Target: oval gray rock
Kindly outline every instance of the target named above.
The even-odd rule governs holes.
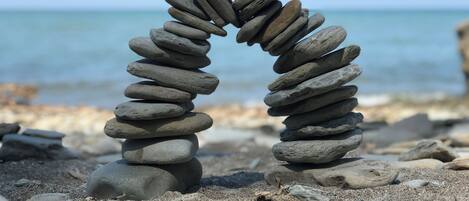
[[[210,4],[208,1],[209,0],[197,0],[199,4],[202,8],[209,16],[215,24],[216,25],[220,27],[223,27],[227,25],[228,24],[217,12]]]
[[[184,54],[204,57],[209,51],[211,47],[209,42],[204,40],[191,40],[166,31],[162,28],[158,29],[152,29],[150,32],[150,36],[153,42],[159,47],[167,48],[167,49]]]
[[[322,123],[311,125],[301,128],[297,130],[291,130],[287,129],[280,133],[281,141],[286,141],[309,140],[313,140],[322,137],[340,134],[357,128],[357,125],[363,121],[363,115],[359,113],[349,113],[342,117],[335,119]]]
[[[274,155],[277,160],[284,161],[291,163],[301,163],[322,164],[331,162],[341,158],[347,153],[359,147],[362,140],[362,132],[359,128],[358,129],[339,135],[319,140],[301,141],[282,142],[274,145],[272,150]]]
[[[207,115],[203,113],[186,113],[185,115],[180,117],[167,119],[144,121],[132,121],[112,119],[107,122],[104,130],[105,134],[113,138],[138,139],[143,139],[165,137],[189,135],[205,130],[211,127],[214,121]]]
[[[262,46],[263,50],[269,52],[275,49],[280,48],[281,45],[285,43],[297,33],[304,27],[307,25],[308,19],[309,11],[305,10],[303,10],[302,14],[291,24],[283,31],[274,38],[274,39],[267,43],[263,43]]]
[[[149,81],[143,81],[136,83],[132,84],[127,87],[124,93],[126,97],[136,99],[140,99],[154,101],[173,102],[177,103],[181,103],[188,102],[194,99],[197,95],[191,93],[176,89],[160,86],[157,83]]]
[[[333,104],[311,112],[297,115],[290,116],[284,120],[283,124],[284,123],[288,129],[293,130],[299,129],[305,126],[311,125],[315,124],[329,121],[343,116],[354,110],[353,109],[358,106],[358,102],[356,98],[351,98],[346,100]]]
[[[30,136],[33,137],[49,139],[58,140],[62,140],[66,135],[63,133],[58,132],[54,131],[45,130],[35,129],[26,129],[26,130],[22,132],[22,135]]]
[[[270,5],[259,13],[256,17],[251,20],[243,25],[239,31],[237,35],[237,42],[240,43],[246,42],[252,39],[259,33],[269,20],[270,19],[282,8],[282,3],[278,1],[276,1]]]
[[[289,0],[282,9],[269,23],[266,27],[264,31],[260,34],[260,42],[263,43],[267,43],[273,39],[279,34],[283,31],[299,17],[301,13],[301,2],[298,0]]]
[[[187,135],[189,136],[184,136],[168,138],[161,138],[137,140],[127,140],[123,143],[122,148],[122,157],[130,163],[135,164],[156,164],[161,165],[178,164],[187,162],[193,159],[198,149],[198,140],[196,135]]]
[[[208,0],[209,3],[224,20],[232,24],[236,27],[240,27],[241,24],[240,23],[234,10],[230,1],[228,0]]]
[[[168,191],[174,191],[185,192],[190,188],[199,184],[202,176],[202,167],[200,163],[196,158],[189,162],[181,164],[156,166],[146,165],[135,165],[129,164],[123,160],[113,162],[99,168],[91,174],[87,182],[87,195],[100,199],[112,199],[117,198],[125,200],[149,200],[163,194]]]
[[[360,47],[355,45],[351,45],[353,46],[346,47],[326,55],[315,61],[307,63],[283,75],[270,84],[268,88],[272,91],[276,91],[288,88],[296,85],[306,80],[337,69],[347,65],[360,55]]]
[[[180,10],[188,12],[191,14],[196,16],[204,20],[209,20],[208,16],[199,8],[195,1],[196,0],[166,0],[170,5]]]
[[[295,87],[270,93],[265,97],[264,102],[271,107],[275,107],[287,105],[301,101],[317,95],[319,95],[337,88],[351,81],[357,77],[361,74],[360,68],[356,65],[350,65],[331,72],[315,77],[303,82]]]
[[[239,12],[239,18],[243,21],[248,21],[252,18],[260,11],[274,1],[275,0],[254,0],[242,9]]]
[[[237,0],[235,1],[234,1],[232,5],[235,10],[238,11],[243,8],[255,0]]]
[[[219,81],[216,76],[199,70],[186,70],[168,67],[155,64],[150,61],[142,60],[143,61],[134,62],[128,65],[128,71],[129,73],[136,76],[153,80],[160,85],[164,86],[178,89],[192,93],[203,94],[210,94],[217,88]]]
[[[285,73],[309,61],[316,59],[338,47],[345,39],[347,34],[345,30],[341,27],[337,26],[333,26],[324,29],[301,41],[291,49],[285,54],[280,56],[274,65],[274,71],[278,73]]]
[[[191,39],[200,40],[205,40],[210,38],[210,34],[201,30],[197,29],[181,23],[174,21],[169,21],[164,24],[164,29],[167,31],[180,36],[183,37]]]
[[[171,16],[176,19],[184,23],[201,30],[206,32],[221,36],[226,36],[227,32],[221,28],[209,22],[190,14],[172,7],[168,11]]]
[[[351,97],[355,95],[358,89],[356,86],[346,86],[339,88],[317,96],[312,97],[303,101],[301,101],[291,105],[282,106],[278,107],[273,107],[268,109],[268,114],[271,116],[284,116],[300,114],[312,111],[334,103],[336,103]]]
[[[10,134],[17,134],[21,128],[19,124],[17,123],[0,123],[0,141],[3,137],[4,136]]]
[[[183,54],[160,47],[159,47],[148,37],[138,37],[130,40],[129,45],[130,49],[136,53],[141,56],[164,64],[171,65],[178,68],[189,69],[195,69],[202,68],[208,66],[211,62],[209,58],[205,56],[202,57],[198,56],[187,55]]]
[[[120,104],[115,108],[114,113],[117,118],[124,120],[151,120],[171,118],[181,116],[185,114],[185,113],[194,109],[194,104],[191,102],[181,104],[161,103],[145,101],[131,101]]]

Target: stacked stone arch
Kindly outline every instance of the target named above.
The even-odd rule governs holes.
[[[237,35],[237,43],[259,44],[263,50],[274,56],[280,56],[273,67],[274,71],[282,75],[268,86],[270,92],[263,101],[270,107],[268,113],[272,116],[288,116],[284,122],[286,128],[281,134],[281,142],[273,147],[274,156],[279,160],[294,164],[323,164],[332,162],[341,158],[348,152],[358,147],[362,140],[362,133],[356,126],[364,119],[361,114],[352,112],[358,103],[354,96],[358,89],[354,85],[344,86],[361,74],[359,66],[350,63],[360,54],[360,47],[353,45],[336,50],[346,38],[346,32],[342,27],[334,26],[321,29],[310,35],[324,23],[325,19],[320,13],[313,14],[307,9],[303,9],[300,0],[291,0],[284,5],[277,0],[176,0],[165,0],[172,6],[167,12],[175,19],[165,23],[163,28],[151,29],[148,36],[134,38],[129,42],[130,50],[144,58],[129,64],[127,70],[132,75],[143,79],[139,82],[129,85],[125,91],[125,96],[133,100],[116,106],[115,118],[108,121],[105,128],[106,135],[114,138],[125,139],[122,148],[123,159],[100,168],[93,173],[88,182],[88,195],[100,198],[147,199],[160,195],[167,191],[185,191],[199,183],[202,175],[202,166],[195,156],[198,149],[198,140],[195,134],[211,127],[213,122],[208,114],[193,112],[194,106],[192,102],[199,94],[208,95],[215,91],[219,83],[217,76],[203,71],[211,62],[207,55],[211,48],[209,39],[212,35],[227,36],[224,26],[231,24],[240,29]]]

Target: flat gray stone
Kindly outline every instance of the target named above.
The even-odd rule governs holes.
[[[140,77],[153,80],[160,85],[167,87],[174,88],[196,94],[211,94],[217,88],[219,81],[216,76],[199,70],[188,70],[173,68],[165,66],[158,65],[148,61],[142,60],[143,61],[134,62],[129,65],[127,71],[131,74]]]
[[[306,26],[298,32],[286,42],[276,49],[272,49],[269,53],[273,56],[277,56],[285,54],[286,52],[296,45],[298,41],[300,41],[304,37],[318,28],[324,23],[325,19],[321,14],[317,13],[309,18],[307,26]]]
[[[181,116],[190,111],[194,109],[194,103],[190,102],[180,104],[162,103],[143,101],[131,101],[120,104],[115,108],[114,113],[117,118],[125,120],[151,120],[171,118]]]
[[[248,41],[252,39],[259,33],[269,20],[270,19],[279,11],[280,11],[282,7],[282,3],[278,1],[276,1],[270,5],[263,10],[259,12],[259,14],[254,18],[250,20],[242,26],[237,35],[237,42],[239,43],[243,43]]]
[[[232,6],[232,5],[231,1],[227,0],[208,0],[209,3],[224,20],[234,25],[234,26],[239,28],[241,24],[240,23],[234,10]]]
[[[199,29],[208,33],[210,33],[221,36],[226,36],[227,32],[221,28],[209,22],[199,18],[195,16],[180,10],[173,7],[168,9],[168,11],[171,16],[176,19],[182,22],[195,28]]]
[[[205,130],[211,127],[214,121],[207,115],[203,113],[186,113],[185,115],[180,117],[167,119],[144,121],[128,121],[126,120],[112,119],[107,122],[104,130],[105,134],[113,138],[138,139],[142,139],[166,137],[189,135]]]
[[[286,187],[286,190],[290,195],[300,200],[301,201],[329,201],[330,199],[322,194],[324,193],[324,192],[320,190],[312,188],[312,187],[300,185],[294,185]]]
[[[272,92],[265,97],[264,102],[271,107],[275,107],[287,105],[295,103],[309,98],[318,95],[322,94],[335,89],[351,81],[357,77],[361,74],[360,68],[356,65],[353,64],[321,75],[310,79],[305,81],[293,88]]]
[[[62,201],[71,200],[69,195],[68,194],[60,193],[44,193],[46,194],[41,194],[35,195],[26,201]]]
[[[285,124],[288,129],[293,130],[299,129],[306,126],[324,122],[332,120],[336,118],[342,117],[352,111],[357,105],[358,107],[358,102],[356,98],[351,98],[340,102],[332,104],[317,110],[307,113],[296,115],[292,115],[285,119],[283,123]]]
[[[197,4],[195,0],[166,0],[170,5],[180,10],[187,12],[204,20],[209,20],[209,18],[202,10]]]
[[[174,21],[169,21],[164,24],[164,29],[167,31],[177,35],[183,37],[196,40],[205,40],[210,38],[210,34],[201,30],[197,29],[181,23]]]
[[[443,162],[450,162],[459,157],[459,155],[449,147],[445,145],[439,140],[422,140],[414,147],[407,152],[402,153],[399,158],[400,161],[409,161],[423,159],[435,159],[439,160]]]
[[[128,86],[125,91],[125,96],[129,98],[146,100],[155,101],[169,102],[180,103],[188,102],[192,100],[196,97],[196,94],[192,94],[181,90],[167,87],[159,86],[157,83],[149,81],[144,81],[135,83]]]
[[[268,51],[269,52],[275,49],[279,48],[303,28],[307,25],[309,12],[308,10],[303,10],[301,15],[283,31],[279,34],[272,40],[270,42],[264,43],[261,45],[264,51]]]
[[[240,10],[238,15],[239,17],[242,21],[248,21],[252,18],[260,11],[271,3],[275,1],[273,0],[254,0],[246,6]]]
[[[285,54],[280,56],[274,65],[274,71],[278,73],[285,73],[309,61],[320,58],[324,54],[328,53],[338,47],[345,39],[347,35],[346,31],[342,27],[336,26],[331,26],[320,31],[305,39],[301,41],[291,49]]]
[[[260,35],[260,43],[267,43],[273,39],[283,31],[298,18],[301,14],[302,6],[301,7],[301,2],[298,0],[290,0],[284,6],[278,15],[275,16],[269,23],[265,29]]]
[[[283,75],[270,84],[268,88],[272,91],[276,91],[288,88],[296,85],[304,81],[309,79],[337,69],[343,67],[347,65],[360,55],[360,47],[355,45],[351,45],[326,55],[317,60],[307,63],[296,68]]]
[[[344,86],[325,93],[320,95],[315,96],[305,100],[298,102],[294,104],[284,106],[274,107],[268,109],[268,114],[271,116],[286,116],[300,114],[310,112],[319,109],[328,105],[342,101],[355,95],[358,89],[356,86]]]
[[[393,168],[391,164],[381,161],[376,161],[361,159],[341,159],[332,163],[323,165],[306,165],[308,164],[300,165],[292,164],[274,167],[265,173],[265,178],[268,184],[276,186],[280,183],[283,185],[300,183],[304,184],[317,185],[328,187],[338,187],[348,189],[359,189],[390,185],[394,183],[399,175],[399,171]]]
[[[23,134],[21,135],[26,135],[28,136],[41,138],[50,139],[62,140],[66,135],[62,133],[54,131],[43,130],[35,129],[27,129],[21,133]]]
[[[331,162],[341,158],[347,153],[359,147],[362,140],[362,132],[359,128],[343,134],[315,140],[303,141],[292,141],[279,143],[273,146],[272,151],[277,160],[284,161],[291,163],[300,163],[323,164]]]
[[[232,4],[233,9],[235,9],[237,11],[241,10],[243,8],[248,5],[255,0],[235,0]]]
[[[186,163],[193,159],[198,149],[198,140],[196,135],[189,135],[187,136],[183,136],[167,138],[161,138],[137,140],[127,140],[123,143],[122,148],[122,155],[125,160],[130,163],[134,164],[155,164],[162,165]]]
[[[166,31],[162,28],[158,29],[153,29],[150,31],[150,35],[153,42],[159,47],[167,48],[167,49],[184,54],[204,57],[209,51],[211,47],[210,43],[205,40],[191,40]]]
[[[280,133],[281,141],[311,140],[316,139],[321,137],[330,136],[339,134],[344,133],[357,128],[357,125],[363,121],[363,115],[359,113],[350,113],[344,116],[322,123],[311,125],[301,128],[297,130],[291,130],[287,129]]]
[[[430,183],[429,181],[425,180],[418,179],[416,180],[407,181],[403,183],[402,184],[402,185],[407,186],[407,187],[415,189],[424,187],[429,185]]]
[[[20,125],[17,123],[1,123],[0,126],[0,142],[3,137],[4,136],[8,134],[16,134],[18,133],[20,129]]]
[[[172,165],[153,166],[149,165],[131,165],[122,160],[108,164],[98,169],[92,173],[87,183],[87,194],[98,199],[109,199],[118,198],[122,200],[149,200],[159,196],[168,191],[174,191],[185,192],[190,188],[199,184],[202,174],[202,167],[200,163],[196,158],[187,163]]]
[[[202,68],[207,66],[211,63],[210,59],[206,56],[199,56],[187,55],[164,48],[158,46],[148,37],[138,37],[130,40],[129,45],[130,49],[140,56],[150,59],[163,64],[170,65],[177,68],[190,69],[195,69]]]
[[[224,20],[210,4],[208,1],[209,0],[197,0],[199,4],[202,8],[210,17],[215,24],[216,25],[220,27],[223,27],[227,25],[228,23],[228,22]]]

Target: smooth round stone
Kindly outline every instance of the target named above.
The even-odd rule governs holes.
[[[273,107],[268,109],[268,114],[271,116],[284,116],[300,114],[316,110],[325,106],[342,101],[355,95],[358,89],[356,86],[345,86],[340,88],[339,88],[317,96],[312,97],[303,101],[301,101],[291,105],[282,106],[278,107]]]
[[[341,49],[326,55],[317,60],[307,63],[283,75],[270,84],[268,88],[272,91],[277,91],[291,87],[292,87],[306,80],[337,69],[347,65],[360,55],[360,46],[353,45]]]
[[[297,33],[304,27],[305,27],[308,22],[308,18],[309,12],[308,10],[303,10],[302,14],[291,24],[283,31],[274,38],[274,39],[267,43],[262,43],[262,47],[264,51],[270,51],[278,48],[283,44],[285,43]]]
[[[227,32],[221,28],[209,22],[199,18],[195,16],[180,10],[173,7],[170,7],[168,11],[171,16],[176,19],[182,22],[195,28],[199,29],[208,33],[210,33],[221,36],[226,36]]]
[[[189,135],[205,130],[211,127],[214,121],[207,115],[203,113],[187,113],[183,116],[175,118],[155,120],[143,121],[130,121],[126,120],[112,119],[107,122],[104,130],[105,134],[113,138],[138,139],[143,139],[165,137]]]
[[[259,13],[256,17],[244,24],[239,31],[237,35],[237,42],[240,43],[246,42],[254,38],[261,30],[272,17],[282,8],[282,4],[280,1],[276,1],[270,5]]]
[[[131,74],[140,77],[153,80],[160,85],[167,87],[179,89],[185,91],[192,93],[201,94],[211,94],[217,88],[219,81],[217,77],[211,74],[198,70],[186,70],[168,67],[155,64],[149,61],[144,60],[129,64],[127,71]]]
[[[363,121],[363,115],[359,113],[349,113],[342,117],[335,119],[322,123],[311,125],[301,128],[297,130],[291,130],[287,129],[280,133],[281,141],[287,141],[308,140],[312,140],[317,139],[321,137],[330,136],[340,134],[357,128],[357,125]]]
[[[195,56],[182,54],[165,48],[159,47],[148,37],[138,37],[131,40],[129,43],[129,48],[139,55],[146,58],[165,64],[173,66],[178,68],[189,69],[195,69],[202,68],[207,66],[211,63],[210,59],[206,56]]]
[[[190,188],[199,184],[202,176],[202,167],[200,163],[196,158],[189,162],[175,165],[135,165],[129,164],[123,160],[113,162],[99,168],[91,174],[87,182],[87,195],[100,199],[113,199],[118,198],[124,200],[150,200],[159,196],[168,191],[178,191],[184,193]]]
[[[186,25],[175,21],[169,21],[164,24],[164,29],[167,31],[180,36],[183,37],[191,39],[200,40],[205,40],[210,38],[210,34],[206,32],[200,30]]]
[[[264,102],[271,107],[275,107],[287,105],[295,103],[309,98],[318,95],[322,94],[337,88],[351,81],[357,77],[361,74],[360,68],[356,65],[350,65],[310,79],[305,81],[293,88],[272,92],[265,97]]]
[[[204,40],[191,40],[166,31],[162,28],[158,29],[153,29],[150,31],[150,35],[153,42],[159,47],[166,48],[179,53],[190,55],[199,56],[203,57],[208,53],[211,47],[209,42]]]
[[[124,120],[151,120],[171,118],[181,116],[185,114],[185,113],[194,109],[194,104],[191,102],[181,104],[161,103],[152,102],[144,101],[129,101],[131,102],[126,102],[118,105],[114,111],[117,118]]]
[[[197,0],[199,4],[202,8],[210,17],[215,24],[216,25],[220,27],[223,27],[227,25],[228,24],[217,12],[210,4],[208,1],[209,0]]]
[[[240,27],[240,23],[234,10],[232,6],[231,1],[227,0],[208,0],[209,3],[224,20],[232,24],[236,27]]]
[[[272,40],[273,39],[283,31],[299,17],[301,13],[301,2],[298,0],[290,0],[283,8],[279,14],[275,17],[273,19],[268,25],[261,35],[261,43],[266,43]]]
[[[234,1],[232,5],[234,10],[238,11],[243,8],[255,0],[237,0],[235,1]]]
[[[271,50],[269,53],[273,56],[277,56],[285,54],[286,52],[296,45],[296,43],[302,39],[304,37],[318,28],[324,23],[325,19],[321,14],[317,13],[309,18],[308,21],[307,26],[302,29],[298,32],[286,42],[279,47],[279,48]]]
[[[189,136],[184,136],[168,138],[161,138],[137,140],[127,140],[123,143],[122,148],[122,155],[125,160],[130,163],[135,164],[156,164],[160,165],[177,164],[184,163],[189,161],[193,159],[198,149],[198,140],[196,135],[187,135]]]
[[[248,21],[256,15],[257,13],[270,4],[276,0],[254,0],[242,9],[239,12],[239,19],[241,19],[243,21]]]
[[[209,20],[208,16],[198,7],[195,1],[196,0],[166,0],[170,5],[180,10],[187,12],[200,18],[204,20]]]
[[[176,89],[160,86],[157,83],[149,81],[144,81],[135,83],[128,86],[125,91],[125,96],[129,98],[146,100],[155,101],[169,102],[180,103],[188,102],[194,99],[197,95],[191,93]]]
[[[274,65],[274,71],[278,73],[285,73],[309,61],[320,58],[323,55],[333,50],[339,46],[345,39],[347,35],[346,31],[342,27],[336,26],[331,26],[320,31],[305,39],[301,41],[291,49],[285,54],[280,56]]]
[[[30,136],[33,137],[49,139],[58,140],[62,140],[66,135],[63,133],[58,132],[54,131],[45,130],[33,129],[26,129],[26,130],[22,132],[22,135]]]
[[[311,112],[297,115],[290,116],[284,120],[283,124],[284,123],[288,129],[293,130],[299,129],[305,126],[312,125],[332,120],[343,116],[351,112],[354,108],[358,106],[358,102],[356,98],[351,98],[346,100],[336,103]]]
[[[360,129],[356,129],[347,133],[319,140],[301,141],[282,142],[274,145],[272,150],[274,155],[277,160],[284,161],[291,163],[301,163],[322,164],[331,162],[341,158],[347,153],[359,147],[362,140],[362,132]]]

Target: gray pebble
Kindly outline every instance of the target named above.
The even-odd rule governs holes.
[[[129,101],[131,102],[126,102],[118,105],[114,111],[117,118],[125,120],[152,120],[170,118],[181,116],[187,112],[194,109],[194,104],[191,102],[181,104],[161,103],[152,102],[144,101]]]
[[[159,47],[167,48],[167,49],[184,54],[204,57],[209,51],[211,47],[209,42],[204,40],[191,40],[171,33],[166,31],[162,28],[158,29],[153,29],[150,31],[150,35],[153,42]]]
[[[177,89],[160,86],[157,83],[149,81],[143,81],[141,82],[135,83],[128,86],[125,91],[125,96],[129,98],[146,100],[155,101],[169,102],[180,103],[188,102],[194,99],[197,95]]]
[[[242,9],[239,12],[239,18],[243,21],[248,21],[252,18],[260,11],[274,1],[275,0],[254,0]]]
[[[197,0],[199,4],[202,8],[210,17],[215,24],[216,25],[220,27],[223,27],[227,25],[228,24],[217,12],[210,4],[208,1],[209,0]]]
[[[166,0],[170,5],[180,10],[185,11],[200,18],[204,20],[209,20],[208,16],[202,11],[194,0]]]
[[[236,27],[240,27],[241,24],[240,23],[234,10],[230,1],[228,0],[208,0],[209,3],[224,20],[232,24]]]
[[[237,42],[240,43],[246,42],[254,38],[261,30],[266,24],[282,7],[282,3],[278,1],[276,1],[270,5],[259,13],[256,17],[244,24],[239,31],[237,35]]]
[[[7,123],[1,123],[0,126],[0,140],[2,139],[4,135],[11,134],[16,134],[18,133],[20,129],[20,125],[17,123],[11,123],[13,124]]]
[[[167,31],[180,36],[183,37],[191,39],[200,40],[205,40],[210,38],[210,34],[201,30],[194,28],[176,21],[169,21],[164,24],[164,29]]]
[[[267,43],[264,43],[261,45],[264,51],[268,51],[269,52],[275,49],[277,49],[291,38],[303,28],[305,27],[308,21],[308,17],[309,13],[307,10],[302,12],[302,15],[301,15],[291,24],[283,31],[274,38],[274,39]]]
[[[62,201],[71,200],[69,195],[68,194],[60,193],[47,193],[43,194],[39,194],[34,196],[27,200],[28,201]]]
[[[301,2],[298,0],[289,0],[282,9],[268,24],[265,29],[260,35],[260,43],[268,43],[283,31],[298,18],[301,14]]]
[[[171,16],[176,19],[186,24],[206,32],[221,36],[226,36],[227,32],[221,28],[209,22],[204,20],[185,12],[172,7],[168,11]]]
[[[53,131],[44,130],[34,129],[27,129],[21,133],[24,135],[26,135],[28,136],[42,138],[49,139],[62,140],[65,136],[65,134],[59,132]]]

